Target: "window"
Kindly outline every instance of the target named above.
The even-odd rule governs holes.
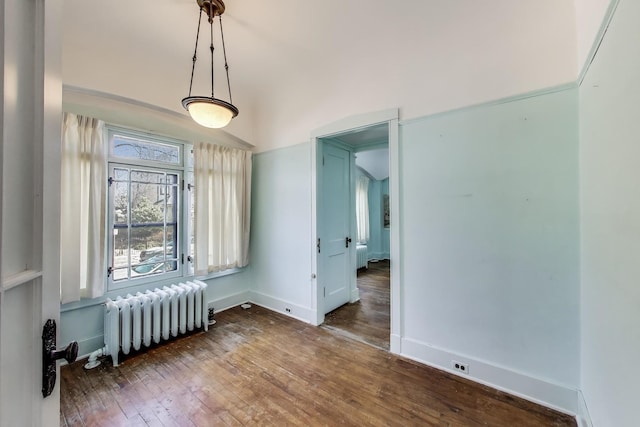
[[[62,303],[74,303],[83,298],[97,298],[108,294],[112,296],[178,282],[195,275],[196,251],[200,260],[197,278],[206,279],[234,273],[248,264],[250,228],[251,172],[252,152],[203,142],[195,146],[181,141],[107,125],[102,120],[64,112],[62,139],[61,220],[60,224],[64,255],[60,261]],[[199,229],[197,242],[193,233],[196,223]],[[197,190],[200,203],[197,211],[195,204]]]
[[[111,152],[114,157],[129,159],[134,159],[174,165],[178,166],[182,165],[179,146],[159,142],[142,140],[138,137],[126,136],[115,132],[110,138]]]
[[[369,184],[370,180],[367,176],[361,173],[357,176],[356,183],[356,215],[357,237],[357,242],[365,244],[367,243],[370,237],[369,211],[368,194]]]
[[[191,181],[192,172],[185,169],[183,152],[191,153],[190,147],[180,142],[115,128],[109,128],[109,201],[108,206],[110,235],[108,253],[108,291],[153,281],[168,280],[191,273],[191,269],[183,265],[191,253],[189,220],[192,216],[183,210],[185,206],[191,206],[188,191],[184,191],[184,177]]]

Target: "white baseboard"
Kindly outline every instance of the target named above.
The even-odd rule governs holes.
[[[351,297],[350,302],[353,303],[354,303],[360,300],[359,288],[356,288],[351,290]]]
[[[316,312],[308,307],[301,306],[282,299],[272,297],[262,293],[254,291],[249,291],[250,296],[249,301],[268,309],[285,315],[307,323],[315,324]]]
[[[368,256],[369,261],[373,259],[378,260],[383,260],[390,259],[390,253],[386,252],[371,252],[373,253],[369,253]]]
[[[104,347],[104,335],[102,334],[97,336],[78,341],[78,355],[77,359],[83,359],[88,357],[93,352]]]
[[[583,391],[578,391],[578,406],[577,417],[576,415],[578,427],[593,427],[593,424],[589,414],[587,406],[586,401],[582,392]]]
[[[396,354],[401,354],[401,344],[402,340],[401,336],[395,334],[391,334],[390,339],[390,352]]]
[[[578,413],[578,390],[545,381],[501,367],[446,351],[412,339],[403,338],[401,344],[401,355],[410,359],[489,386],[523,398],[528,400],[574,416]],[[455,360],[469,365],[469,374],[462,374],[451,367],[451,360]]]
[[[250,300],[250,291],[245,291],[223,297],[212,300],[208,302],[208,308],[214,308],[215,313],[217,313],[234,307],[244,303]]]

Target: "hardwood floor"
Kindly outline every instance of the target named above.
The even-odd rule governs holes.
[[[389,349],[390,329],[390,265],[389,260],[383,260],[376,262],[369,262],[368,269],[358,269],[357,283],[360,294],[360,301],[347,304],[325,315],[325,322],[323,326],[334,329],[347,335],[383,349]]]
[[[573,418],[478,384],[402,358],[327,330],[303,323],[254,305],[251,309],[242,311],[239,307],[217,314],[217,323],[212,329],[172,341],[128,358],[115,369],[108,358],[96,370],[84,371],[81,361],[61,368],[61,407],[60,422],[62,426],[227,426],[259,425],[350,426],[576,426]]]

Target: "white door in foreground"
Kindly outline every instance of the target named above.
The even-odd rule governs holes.
[[[60,141],[62,90],[60,59],[62,2],[51,0],[2,0],[2,29],[1,33],[3,68],[1,129],[2,133],[0,177],[2,199],[0,206],[0,426],[59,426],[59,380],[50,397],[44,398],[42,392],[42,329],[47,319],[59,320],[59,250],[60,149]]]

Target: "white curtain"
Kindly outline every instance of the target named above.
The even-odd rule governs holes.
[[[195,274],[200,276],[237,267],[243,267],[248,264],[249,252],[251,186],[251,152],[199,142],[194,148],[195,210]]]
[[[99,120],[66,113],[63,117],[62,144],[61,220],[61,303],[78,301],[82,297],[95,298],[103,295],[106,270],[105,262],[105,234],[107,179],[107,144],[104,137],[104,122]]]
[[[370,237],[369,216],[368,198],[369,178],[364,175],[358,175],[356,182],[356,209],[357,231],[357,241],[360,243],[367,243]]]

